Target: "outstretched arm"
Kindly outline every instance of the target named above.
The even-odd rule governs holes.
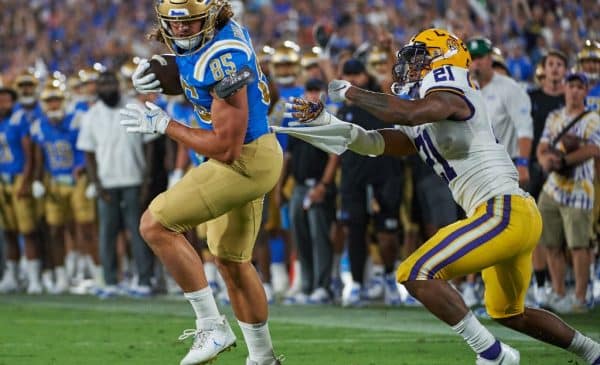
[[[346,91],[345,96],[346,100],[366,110],[379,119],[387,123],[415,126],[415,125],[451,119],[462,120],[468,118],[471,114],[471,109],[465,100],[460,96],[452,92],[444,91],[437,91],[427,94],[423,99],[413,100],[404,100],[392,95],[373,92],[353,86]]]

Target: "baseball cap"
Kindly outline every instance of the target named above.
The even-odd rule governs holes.
[[[343,66],[342,70],[343,74],[348,75],[354,75],[362,73],[367,71],[366,70],[365,65],[359,60],[354,58],[346,61]]]
[[[493,49],[492,42],[488,38],[482,37],[477,37],[467,40],[467,47],[469,52],[473,58],[481,57],[486,55],[492,53]]]
[[[568,82],[575,80],[578,80],[587,86],[589,82],[588,83],[588,78],[583,73],[579,72],[574,72],[567,74],[567,75],[565,79]]]

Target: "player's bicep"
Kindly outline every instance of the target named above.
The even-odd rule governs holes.
[[[414,154],[417,152],[415,147],[412,141],[406,134],[401,131],[397,129],[382,129],[377,131],[384,137],[385,145],[384,154],[394,156],[405,156]]]
[[[447,120],[464,121],[470,119],[474,112],[473,106],[460,91],[448,91],[439,89],[441,90],[432,90],[428,91],[423,99],[423,112],[425,120],[432,122]]]
[[[243,140],[247,127],[249,110],[248,106],[247,87],[243,86],[239,91],[224,99],[216,98],[213,99],[211,109],[211,116],[214,132],[226,138],[230,138],[236,141],[240,140]]]

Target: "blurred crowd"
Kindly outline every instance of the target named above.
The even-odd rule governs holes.
[[[299,44],[302,49],[307,49],[318,43],[322,46],[329,44],[333,54],[343,49],[355,49],[378,38],[382,32],[390,32],[397,44],[405,44],[412,35],[425,26],[434,26],[450,30],[462,38],[479,34],[489,37],[504,54],[512,74],[519,80],[532,80],[534,66],[541,58],[545,50],[555,48],[573,56],[582,46],[585,39],[598,39],[600,35],[600,11],[595,0],[567,1],[540,0],[536,1],[516,0],[493,2],[481,0],[367,0],[347,1],[325,0],[317,1],[253,0],[249,1],[235,1],[238,18],[248,27],[256,47],[289,39]],[[0,19],[3,26],[0,35],[0,71],[9,78],[14,77],[24,65],[37,65],[44,70],[70,73],[99,61],[108,67],[119,65],[130,54],[149,56],[158,50],[146,41],[146,35],[156,22],[152,1],[93,0],[84,2],[64,0],[36,0],[28,2],[2,1]]]
[[[127,101],[153,101],[167,109],[175,119],[194,126],[193,111],[181,97],[147,96],[136,95],[129,79],[140,57],[148,58],[167,50],[146,38],[157,22],[151,2],[112,0],[70,1],[34,0],[27,3],[2,1],[0,44],[1,93],[16,97],[8,110],[23,112],[34,144],[43,151],[48,145],[38,136],[41,121],[59,119],[66,129],[77,131],[71,141],[73,148],[96,154],[95,159],[75,157],[71,173],[55,172],[35,154],[23,158],[39,168],[32,189],[8,189],[18,183],[7,169],[2,186],[5,199],[15,196],[31,198],[32,220],[45,223],[5,227],[4,272],[0,286],[0,294],[14,291],[92,294],[105,298],[123,294],[146,298],[162,292],[178,293],[178,288],[142,244],[136,229],[140,214],[151,198],[176,182],[189,167],[203,162],[202,157],[163,138],[128,141],[137,164],[125,167],[122,161],[107,160],[96,145],[105,131],[85,130],[87,142],[77,135],[81,126],[93,124],[101,115],[119,119],[112,111]],[[569,1],[399,0],[340,1],[232,0],[238,21],[248,27],[273,96],[269,123],[285,126],[283,101],[290,97],[303,97],[316,102],[330,80],[341,78],[373,91],[390,92],[395,52],[423,27],[447,28],[466,41],[475,60],[476,79],[489,94],[502,94],[485,76],[486,65],[516,82],[513,92],[529,105],[526,119],[506,123],[523,124],[532,131],[533,148],[524,156],[509,150],[525,187],[537,198],[552,170],[541,173],[535,189],[527,184],[534,179],[537,143],[544,138],[546,119],[550,113],[565,106],[565,83],[580,81],[586,88],[588,109],[598,108],[600,63],[600,10],[595,0]],[[397,263],[443,226],[465,216],[454,202],[445,183],[418,159],[363,158],[348,151],[339,158],[316,151],[295,140],[279,136],[287,158],[281,181],[266,199],[263,227],[256,246],[254,260],[263,278],[268,298],[290,304],[322,304],[335,302],[354,307],[371,300],[381,300],[390,305],[418,305],[395,281],[394,272]],[[566,312],[582,311],[600,297],[600,282],[595,267],[594,233],[590,229],[576,246],[570,244],[558,254],[538,253],[530,301],[537,305],[553,305],[555,310]],[[204,262],[208,281],[224,303],[229,299],[203,241],[206,234],[200,229],[189,234]],[[365,129],[381,128],[381,122],[352,105],[326,103],[328,109],[347,121],[366,121]],[[72,196],[90,212],[68,220],[56,218],[56,195]],[[472,277],[456,283],[471,306],[482,304],[481,278]],[[104,173],[126,171],[137,177],[132,183],[124,174],[114,186],[101,185]],[[589,260],[571,261],[573,250],[583,247]],[[581,285],[581,269],[572,269],[577,262],[590,266]],[[111,218],[111,226],[98,232],[97,220]],[[563,262],[566,274],[560,277],[551,271]],[[58,186],[69,185],[68,192],[56,192]],[[407,90],[394,90],[403,97],[411,97]],[[57,251],[52,247],[57,241],[66,246]],[[110,212],[109,201],[120,203]],[[93,161],[94,170],[83,167]]]

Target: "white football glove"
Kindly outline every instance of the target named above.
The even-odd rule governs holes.
[[[145,107],[138,104],[127,104],[125,108],[121,109],[120,113],[122,117],[121,125],[127,127],[127,132],[132,133],[140,133],[153,134],[157,133],[164,134],[171,118],[167,114],[167,113],[158,106],[152,103],[147,101]]]
[[[335,119],[332,119],[332,115],[325,110],[325,95],[321,93],[319,102],[311,102],[301,98],[293,98],[288,102],[285,103],[285,109],[284,118],[298,119],[289,123],[289,127],[304,126],[321,126],[335,123]]]
[[[332,80],[328,86],[328,93],[329,97],[332,102],[341,102],[345,101],[345,95],[347,91],[352,85],[348,81],[342,80]]]
[[[98,194],[97,187],[95,183],[89,183],[85,190],[85,197],[90,200],[97,198]]]
[[[36,180],[32,182],[32,194],[35,199],[38,199],[44,196],[46,191],[44,186],[42,182],[38,180]]]
[[[172,188],[183,176],[185,172],[181,169],[177,168],[172,171],[169,175],[168,180],[168,189]]]
[[[145,59],[141,59],[131,77],[133,85],[137,92],[144,94],[149,93],[159,93],[164,90],[160,87],[160,81],[156,79],[156,75],[152,73],[146,75],[144,74],[150,66],[149,60]]]

